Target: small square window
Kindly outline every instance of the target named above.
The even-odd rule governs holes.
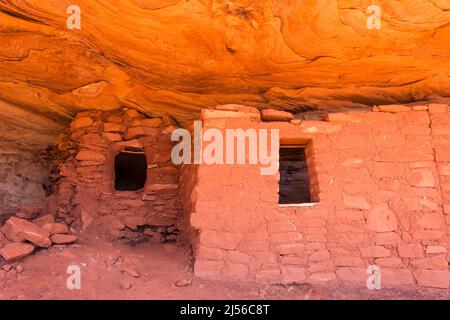
[[[120,191],[137,191],[144,188],[147,178],[147,163],[145,154],[141,153],[124,152],[120,152],[115,159],[115,190]]]
[[[304,147],[294,146],[282,146],[280,148],[280,156],[279,161],[280,165],[279,170],[280,174],[279,189],[279,204],[294,204],[311,203],[310,181],[308,171],[305,149]]]

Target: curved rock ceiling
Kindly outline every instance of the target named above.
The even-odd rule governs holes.
[[[385,103],[407,103],[421,100],[442,99],[450,96],[450,0],[234,0],[0,0],[0,124],[4,139],[18,139],[35,145],[48,143],[76,112],[85,109],[113,109],[121,106],[134,107],[152,116],[168,112],[181,121],[197,118],[200,108],[227,103],[241,103],[262,108],[269,106],[289,110],[358,108]],[[381,8],[381,30],[367,28],[367,7],[374,2]],[[66,25],[68,7],[74,4],[81,8],[81,30],[69,30]]]

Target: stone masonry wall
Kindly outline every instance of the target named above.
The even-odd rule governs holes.
[[[155,118],[148,118],[132,108],[112,112],[86,111],[77,115],[70,127],[55,142],[63,160],[59,166],[60,179],[57,183],[57,192],[46,200],[46,212],[64,219],[72,227],[90,231],[105,238],[133,243],[150,239],[156,241],[175,241],[178,233],[176,222],[179,213],[178,198],[178,180],[179,168],[172,163],[171,158],[172,143],[170,136],[177,125],[171,117]],[[122,151],[142,152],[146,154],[147,166],[147,179],[144,189],[136,191],[116,191],[114,185],[115,176],[114,163],[116,155]]]
[[[197,184],[197,175],[198,165],[183,165],[180,171],[180,176],[179,181],[180,185],[179,194],[179,205],[182,210],[180,210],[180,214],[177,220],[177,225],[180,230],[183,230],[182,237],[183,238],[177,239],[189,245],[196,244],[198,235],[197,230],[193,228],[190,224],[190,213],[194,211],[197,195],[195,188]]]
[[[278,188],[279,176],[260,176],[259,165],[200,165],[196,173],[195,199],[190,217],[190,223],[199,233],[198,239],[194,239],[195,261],[195,274],[200,277],[220,280],[233,279],[278,283],[334,281],[350,281],[366,286],[368,265],[380,266],[383,286],[412,285],[447,289],[449,285],[450,211],[450,106],[432,104],[412,107],[395,105],[374,107],[373,112],[328,114],[326,121],[264,122],[252,115],[250,109],[204,110],[202,114],[204,128],[212,127],[224,130],[228,128],[280,128],[281,141],[308,142],[306,151],[314,204],[299,206],[278,206]]]

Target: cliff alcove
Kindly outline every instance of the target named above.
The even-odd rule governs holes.
[[[102,0],[54,1],[0,0],[0,264],[0,289],[18,264],[44,256],[64,258],[51,250],[75,243],[101,251],[113,244],[130,255],[149,247],[156,256],[179,257],[181,277],[269,284],[316,283],[334,285],[341,283],[365,284],[368,265],[382,267],[386,286],[449,290],[450,191],[450,3],[445,0],[339,0],[315,1],[249,0]],[[171,134],[179,128],[193,134],[194,120],[203,122],[202,134],[209,128],[257,130],[277,129],[280,133],[279,171],[269,178],[259,175],[260,166],[216,164],[175,164],[170,156],[176,143]],[[381,12],[378,28],[367,27],[372,15],[368,7],[375,4]],[[111,269],[121,265],[121,258],[102,257]],[[66,249],[85,257],[84,251],[75,247]],[[129,267],[119,271],[138,279]]]

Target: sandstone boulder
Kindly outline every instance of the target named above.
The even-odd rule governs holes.
[[[47,214],[33,220],[33,223],[41,227],[42,227],[46,224],[54,223],[54,219],[53,215]]]
[[[4,225],[1,230],[11,241],[18,242],[23,242],[27,240],[40,247],[47,248],[51,246],[51,242],[49,238],[49,233],[44,229],[35,224],[23,219],[15,217],[11,217]]]
[[[69,231],[67,226],[63,223],[48,223],[44,225],[43,224],[43,229],[47,230],[48,231],[50,235],[59,234],[67,234]]]
[[[6,245],[1,249],[0,250],[0,256],[2,256],[8,263],[11,262],[18,260],[32,253],[34,249],[33,245],[22,243],[10,243]]]
[[[50,239],[52,242],[53,243],[57,245],[66,245],[75,243],[78,239],[77,237],[73,235],[61,234],[55,234],[51,236]]]

